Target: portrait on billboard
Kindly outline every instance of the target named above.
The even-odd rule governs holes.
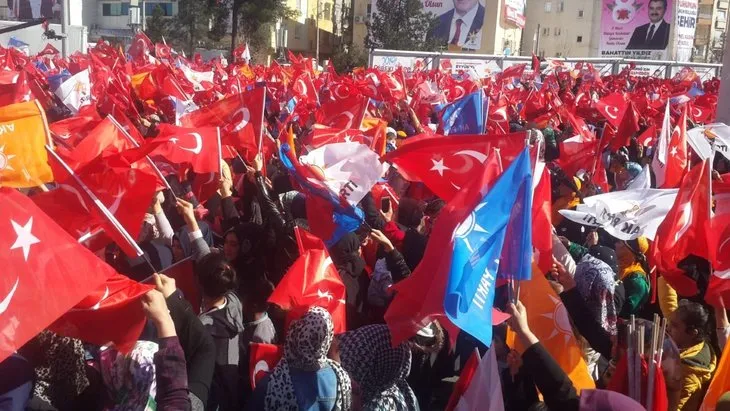
[[[650,0],[647,9],[649,19],[648,23],[635,28],[631,38],[627,46],[627,50],[662,50],[667,48],[669,41],[671,25],[664,19],[667,11],[667,0]]]
[[[473,50],[478,50],[480,47],[482,32],[485,16],[485,8],[480,2],[480,0],[443,0],[438,8],[428,6],[438,2],[425,2],[424,7],[425,11],[430,11],[438,15],[438,24],[430,34],[429,32],[429,37],[438,39],[445,45],[460,47],[464,49]]]

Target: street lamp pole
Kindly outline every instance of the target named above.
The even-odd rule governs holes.
[[[317,65],[319,65],[320,41],[320,31],[319,27],[320,13],[320,0],[317,0],[316,17],[316,59]]]

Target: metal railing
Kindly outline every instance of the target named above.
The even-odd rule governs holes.
[[[442,60],[447,59],[457,63],[464,65],[480,65],[492,71],[499,71],[515,64],[527,63],[531,62],[531,57],[525,56],[515,56],[429,52],[378,49],[373,49],[369,54],[368,66],[388,70],[393,70],[400,66],[409,69],[415,67],[420,60],[422,66],[431,68],[439,66]],[[658,77],[671,78],[684,67],[692,67],[704,80],[719,76],[722,64],[650,60],[640,60],[617,58],[567,57],[551,58],[549,60],[561,61],[569,66],[579,62],[587,62],[591,63],[604,74],[617,74],[629,64],[633,63],[637,66],[633,74],[642,75],[649,75]]]

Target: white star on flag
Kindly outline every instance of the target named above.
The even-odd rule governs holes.
[[[17,237],[16,241],[10,248],[10,250],[22,248],[25,260],[27,262],[30,248],[33,244],[41,243],[39,239],[32,235],[31,231],[32,229],[33,219],[32,216],[24,226],[22,226],[12,220],[11,221],[12,226],[16,233]]]
[[[670,154],[674,157],[676,157],[678,151],[678,147],[677,146],[673,146],[670,151]]]
[[[446,170],[450,170],[450,168],[444,165],[444,160],[442,159],[438,160],[432,159],[431,160],[433,163],[433,167],[429,170],[432,171],[436,171],[441,175],[439,176],[443,176],[443,172]]]

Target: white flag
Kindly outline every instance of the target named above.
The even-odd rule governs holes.
[[[454,411],[504,411],[504,404],[498,367],[496,356],[496,349],[491,347],[480,362],[468,388],[462,396],[457,405]]]
[[[340,197],[344,197],[354,207],[371,189],[388,169],[387,164],[381,163],[378,155],[363,144],[351,142],[328,144],[310,152],[300,158],[300,162],[320,169],[324,177],[325,184],[335,193],[339,193]]]
[[[180,68],[185,76],[193,85],[195,91],[203,91],[209,89],[213,86],[214,82],[214,73],[210,71],[203,72],[194,70],[186,65],[181,63]]]
[[[670,109],[670,102],[667,100],[662,127],[657,144],[656,149],[651,165],[656,178],[656,186],[661,187],[665,182],[665,175],[668,158],[668,149],[672,133]]]
[[[709,141],[714,140],[714,145],[717,152],[723,155],[726,159],[730,160],[730,154],[729,150],[730,144],[730,126],[720,123],[714,123],[693,128],[687,131],[687,142],[702,160],[710,158],[712,151],[712,147]]]
[[[618,191],[584,198],[584,203],[577,206],[576,210],[559,210],[560,214],[572,221],[589,226],[601,227],[609,234],[621,240],[631,240],[643,236],[651,240],[655,238],[658,227],[665,218],[675,201],[679,189],[637,189]]]
[[[627,184],[626,189],[627,190],[643,189],[647,189],[651,188],[651,176],[650,171],[648,165],[644,165],[642,171],[632,180]]]
[[[84,106],[91,104],[91,88],[89,75],[89,71],[87,68],[86,70],[79,72],[68,79],[59,86],[55,93],[62,101],[74,114],[78,113],[79,109]]]

